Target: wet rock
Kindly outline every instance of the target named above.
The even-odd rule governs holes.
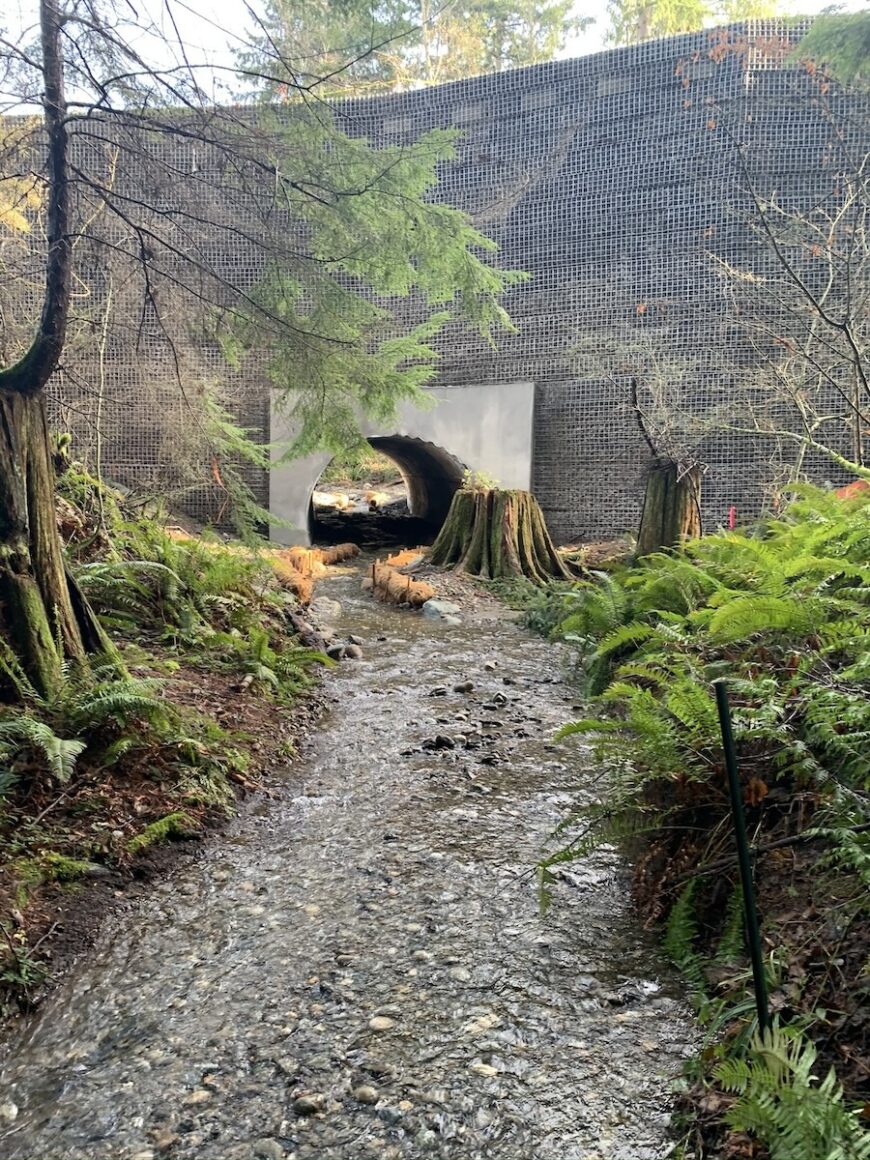
[[[299,1060],[290,1056],[283,1056],[275,1059],[275,1064],[279,1072],[284,1075],[291,1078],[299,1074],[300,1068]]]
[[[481,1015],[472,1020],[463,1027],[463,1032],[468,1035],[473,1036],[479,1036],[499,1026],[501,1020],[499,1016],[492,1012],[488,1012]]]
[[[15,1122],[19,1113],[19,1108],[13,1101],[5,1101],[0,1104],[0,1123],[10,1124]]]
[[[383,1106],[378,1109],[377,1114],[385,1123],[392,1126],[399,1123],[404,1117],[404,1113],[399,1107]]]
[[[200,1088],[192,1091],[185,1096],[182,1102],[185,1106],[196,1106],[206,1103],[211,1100],[213,1096],[213,1092],[206,1088]]]
[[[443,734],[438,734],[433,738],[424,740],[421,747],[426,750],[437,750],[454,749],[456,744],[453,738]]]
[[[430,689],[428,695],[431,697],[437,697],[446,696],[448,691],[446,686],[440,685]]]
[[[374,1086],[368,1085],[360,1085],[353,1090],[353,1097],[360,1103],[368,1105],[373,1105],[377,1103],[380,1097],[378,1090]]]
[[[338,642],[328,645],[326,652],[329,657],[336,660],[341,660],[345,653],[345,646]]]
[[[362,659],[363,655],[363,650],[357,643],[351,643],[346,645],[344,651],[344,657],[351,659]]]
[[[154,1146],[158,1153],[164,1153],[170,1151],[178,1142],[180,1138],[178,1134],[169,1128],[163,1128],[154,1132],[153,1137]]]
[[[484,667],[485,671],[495,671],[498,666],[495,661],[491,660],[485,662]]]
[[[448,616],[457,616],[461,611],[460,607],[455,603],[448,601],[436,599],[431,599],[422,604],[422,613],[426,618],[438,621]]]
[[[441,617],[440,623],[449,626],[459,626],[462,624],[462,620],[458,616],[452,615],[446,615]]]
[[[472,681],[465,681],[456,684],[452,687],[454,692],[467,694],[473,691],[474,685]]]
[[[320,1093],[302,1093],[295,1097],[292,1104],[293,1110],[298,1116],[304,1117],[314,1115],[322,1111],[326,1105],[326,1097]]]
[[[363,638],[355,634],[349,634],[347,638],[350,644],[360,646],[364,645],[365,642]]]
[[[283,1160],[286,1154],[284,1147],[276,1140],[272,1138],[262,1138],[254,1143],[252,1150],[253,1156],[260,1160]]]
[[[377,1032],[381,1032],[389,1030],[395,1026],[395,1019],[388,1016],[376,1015],[371,1018],[368,1022],[369,1029]]]
[[[492,699],[495,704],[502,705],[507,704],[508,699],[506,695],[500,691],[495,693]]]

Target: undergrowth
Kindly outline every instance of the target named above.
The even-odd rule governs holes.
[[[711,1039],[692,1079],[694,1106],[716,1107],[716,1115],[695,1120],[692,1155],[853,1158],[870,1155],[866,1131],[852,1103],[868,1098],[870,821],[870,503],[863,493],[848,500],[804,487],[784,514],[748,531],[724,531],[544,595],[526,612],[530,625],[567,644],[592,711],[562,728],[560,737],[581,739],[613,770],[606,799],[583,807],[559,828],[558,849],[539,867],[545,900],[556,864],[576,858],[602,843],[627,843],[635,859],[635,899],[651,923],[662,924],[666,949],[688,978]],[[730,819],[713,681],[728,681],[748,825],[753,839],[772,1002],[778,1023],[771,1042],[755,1036]],[[698,1094],[713,1084],[722,1104]]]
[[[383,484],[399,478],[399,472],[395,462],[367,444],[363,444],[333,458],[320,477],[320,486],[324,485],[350,482],[376,484]]]
[[[330,662],[321,653],[300,646],[291,619],[296,600],[279,584],[273,567],[258,552],[212,535],[186,537],[130,508],[120,495],[73,466],[62,477],[58,513],[71,572],[121,652],[122,668],[116,657],[94,658],[87,668],[68,665],[59,688],[49,698],[36,692],[10,650],[0,638],[0,923],[0,1008],[8,997],[25,1000],[44,975],[32,952],[30,929],[39,931],[45,889],[74,889],[77,881],[106,867],[120,869],[161,842],[190,835],[231,808],[239,787],[249,786],[253,751],[262,747],[261,738],[245,730],[247,705],[260,730],[257,702],[288,706],[313,684],[312,667]],[[286,754],[292,746],[276,726],[273,751]]]

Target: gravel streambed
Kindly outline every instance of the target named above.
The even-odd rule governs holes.
[[[692,1024],[674,981],[628,908],[624,869],[608,850],[564,871],[550,915],[540,916],[533,867],[547,834],[579,796],[602,793],[601,776],[578,748],[551,745],[554,729],[571,715],[571,690],[561,683],[558,651],[524,632],[498,609],[479,608],[456,627],[376,604],[359,592],[359,574],[349,572],[322,587],[344,607],[339,631],[357,634],[363,654],[331,675],[332,706],[278,799],[258,802],[201,859],[180,867],[131,912],[111,917],[94,952],[57,991],[21,1041],[10,1045],[0,1080],[0,1155],[6,1160],[282,1160],[425,1160],[656,1160],[667,1155],[668,1089],[692,1043]]]

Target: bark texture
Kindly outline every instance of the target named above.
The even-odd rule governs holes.
[[[43,395],[0,391],[0,623],[7,641],[32,684],[40,693],[49,694],[61,681],[63,661],[69,659],[83,663],[90,652],[112,652],[112,647],[75,581],[66,568],[56,522],[54,496],[54,471]]]
[[[648,475],[636,553],[638,557],[671,548],[686,540],[696,538],[702,534],[700,501],[701,473],[697,466],[682,470],[679,464],[669,459],[660,458],[654,462]]]
[[[431,550],[431,563],[491,579],[524,577],[541,585],[554,578],[569,579],[571,573],[553,545],[536,499],[527,491],[490,489],[463,490],[456,491],[444,524]]]

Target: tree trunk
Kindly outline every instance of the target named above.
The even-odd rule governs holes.
[[[672,548],[686,540],[696,538],[702,534],[700,502],[701,473],[697,466],[685,469],[671,459],[661,458],[654,461],[648,475],[636,551],[638,557]]]
[[[50,695],[60,684],[64,659],[85,664],[88,653],[103,652],[114,655],[112,646],[66,566],[56,522],[54,499],[54,472],[43,395],[0,391],[0,629],[31,683],[40,694]]]
[[[49,696],[62,681],[64,659],[84,664],[89,653],[101,652],[118,657],[72,576],[67,572],[55,517],[54,470],[42,391],[58,364],[65,340],[71,288],[71,246],[67,124],[62,43],[63,16],[57,0],[39,0],[44,88],[43,107],[47,146],[46,274],[44,299],[38,330],[28,350],[16,363],[0,370],[0,682],[15,685],[15,674],[2,665],[4,642],[38,692]]]
[[[542,512],[535,498],[529,492],[497,489],[463,489],[456,492],[444,524],[431,550],[431,563],[491,579],[525,577],[538,585],[555,578],[570,579],[571,573],[556,551],[545,525]]]

